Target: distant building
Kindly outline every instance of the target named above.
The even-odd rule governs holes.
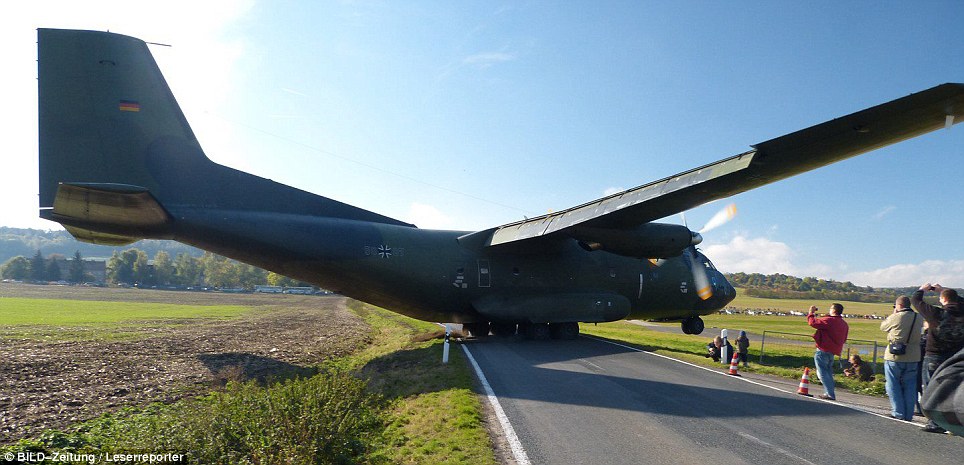
[[[315,293],[315,289],[311,287],[287,287],[284,291],[284,293],[289,294],[310,295]]]
[[[98,259],[82,259],[85,275],[89,275],[87,280],[102,283],[107,281],[106,260]],[[66,280],[69,275],[69,265],[73,258],[54,258],[60,271],[62,277]]]
[[[282,293],[284,289],[280,286],[256,285],[254,288],[254,292],[259,293]]]

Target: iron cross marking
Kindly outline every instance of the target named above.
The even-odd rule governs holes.
[[[382,258],[388,258],[392,256],[392,249],[386,245],[380,245],[377,250],[378,255]]]

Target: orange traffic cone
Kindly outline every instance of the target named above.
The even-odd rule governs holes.
[[[730,366],[728,374],[735,376],[740,376],[738,372],[739,358],[738,353],[735,352],[732,357]]]
[[[810,371],[809,367],[805,367],[805,369],[801,379],[797,393],[798,394],[810,397],[814,397],[809,393],[809,371]]]

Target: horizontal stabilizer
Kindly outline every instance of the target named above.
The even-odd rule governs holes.
[[[121,184],[87,183],[61,183],[58,188],[52,209],[41,210],[41,216],[47,219],[60,222],[79,240],[99,244],[124,245],[146,237],[160,237],[164,235],[171,220],[169,215],[144,187]]]
[[[102,233],[86,229],[69,226],[64,227],[73,237],[79,241],[98,245],[111,246],[115,247],[124,246],[137,242],[140,238]]]

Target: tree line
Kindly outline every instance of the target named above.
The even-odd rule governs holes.
[[[58,281],[65,280],[78,283],[91,280],[92,276],[85,272],[83,262],[79,252],[76,253],[74,258],[68,261],[67,272],[65,277],[57,261],[65,260],[64,255],[56,254],[44,259],[39,249],[32,258],[28,259],[23,256],[17,256],[10,259],[0,267],[0,276],[4,279],[41,281]]]
[[[911,294],[917,288],[913,287],[899,288],[875,288],[868,286],[858,286],[849,281],[841,282],[810,277],[800,278],[777,273],[768,275],[757,273],[739,273],[725,274],[728,281],[735,286],[743,288],[747,296],[766,298],[829,300],[837,300],[863,302],[889,302],[895,300],[898,296]]]
[[[172,258],[168,252],[161,250],[150,260],[147,253],[137,248],[130,248],[122,251],[115,251],[106,264],[106,282],[114,284],[167,287],[182,287],[251,288],[258,285],[269,285],[290,287],[311,285],[209,252],[197,257],[181,252]],[[0,266],[0,275],[3,279],[26,280],[38,282],[65,281],[72,283],[83,283],[96,280],[85,269],[81,253],[77,251],[72,259],[66,260],[63,255],[53,254],[45,258],[39,250],[29,259],[21,255],[10,259]],[[66,275],[61,270],[60,262],[67,260]]]

